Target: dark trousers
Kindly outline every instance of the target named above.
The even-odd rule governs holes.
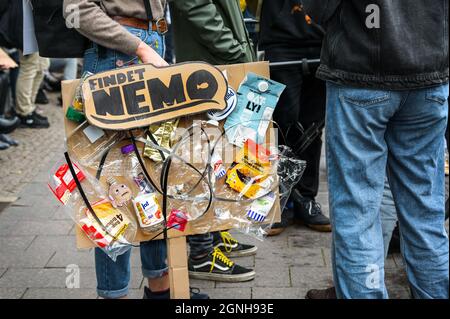
[[[295,67],[275,68],[271,68],[271,79],[284,84],[287,86],[280,99],[273,116],[275,122],[277,122],[284,135],[298,120],[306,131],[313,123],[319,123],[325,119],[326,90],[325,83],[315,77],[315,70],[309,70],[309,74],[304,73],[301,66]],[[296,187],[304,197],[313,199],[317,196],[319,184],[319,175],[322,144],[321,135],[299,156],[307,162],[307,168],[302,178]],[[299,60],[306,58],[318,58],[309,52],[295,52],[277,49],[278,50],[266,50],[266,59],[272,62],[279,62]],[[287,137],[286,145],[291,146],[300,138],[300,131],[293,130]]]

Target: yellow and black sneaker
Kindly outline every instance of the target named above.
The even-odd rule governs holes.
[[[224,255],[220,249],[216,248],[203,258],[197,259],[189,258],[189,274],[190,278],[197,279],[231,282],[242,282],[254,279],[255,275],[254,270],[248,269],[235,264]]]
[[[215,248],[219,248],[226,256],[231,257],[243,257],[253,255],[257,253],[257,247],[253,245],[244,244],[240,243],[234,238],[232,236],[229,232],[223,231],[217,234],[219,235],[214,234],[214,244],[213,244]]]

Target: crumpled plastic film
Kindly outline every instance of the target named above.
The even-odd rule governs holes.
[[[70,155],[78,160],[82,166],[90,168],[98,168],[99,163],[102,156],[105,152],[109,151],[114,144],[126,137],[126,133],[121,131],[109,131],[100,129],[91,125],[86,122],[84,122],[76,128],[72,134],[67,139],[67,148]]]
[[[56,164],[52,170],[49,177],[48,185],[55,196],[63,205],[65,211],[95,245],[100,248],[114,261],[121,255],[128,251],[131,247],[136,234],[137,226],[131,214],[126,205],[117,205],[105,191],[106,187],[88,173],[86,169],[76,160],[72,159],[73,166],[78,179],[89,202],[94,212],[94,214],[89,210],[77,186],[67,163],[65,159],[61,159]]]

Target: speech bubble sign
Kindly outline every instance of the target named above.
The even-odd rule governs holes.
[[[149,64],[141,64],[99,73],[88,77],[82,86],[84,101],[85,114],[89,123],[102,129],[115,130],[122,130],[138,128],[180,117],[213,110],[224,110],[226,106],[227,82],[222,72],[212,65],[202,62],[195,62],[191,63],[182,63],[162,68],[157,68]]]

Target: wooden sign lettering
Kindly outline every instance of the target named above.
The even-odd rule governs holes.
[[[162,68],[157,68],[147,63],[100,73],[88,77],[82,87],[86,117],[89,123],[100,128],[111,130],[122,130],[143,127],[155,123],[183,116],[214,110],[223,110],[226,106],[227,81],[221,71],[215,67],[203,62],[196,62],[192,63],[184,63]]]

